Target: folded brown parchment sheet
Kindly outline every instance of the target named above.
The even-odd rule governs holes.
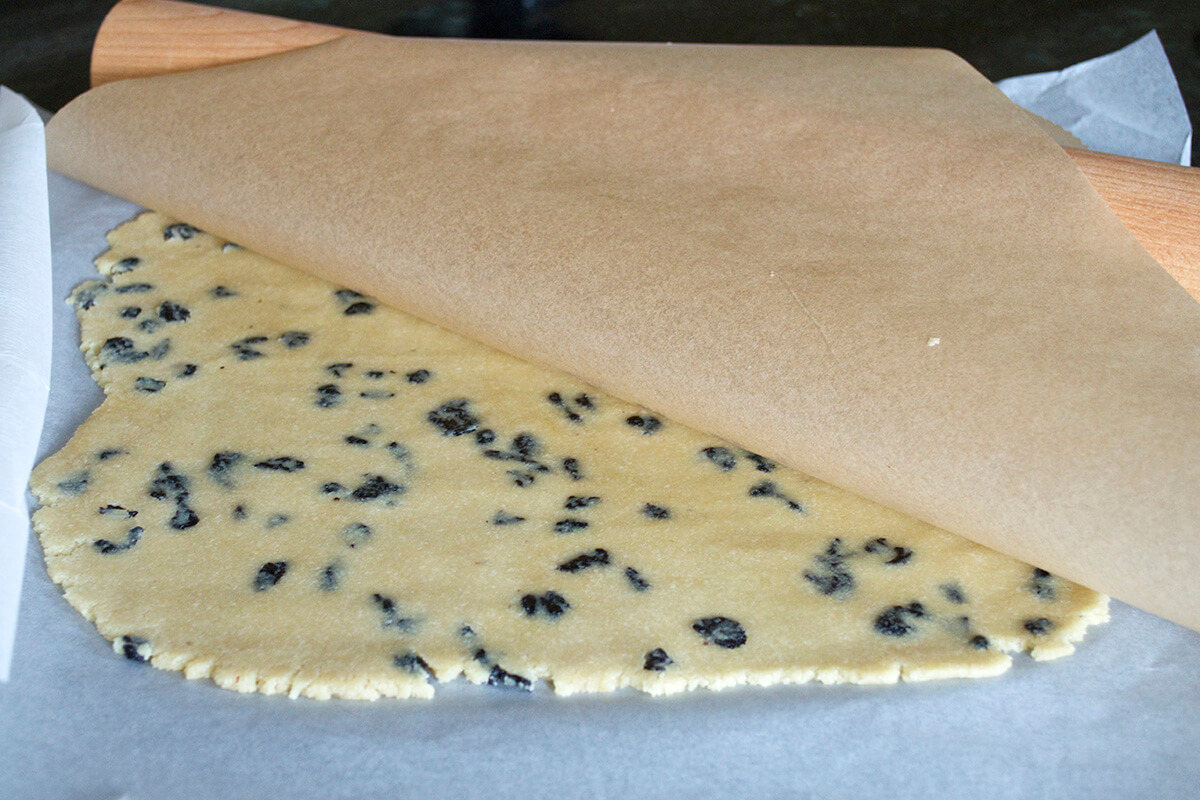
[[[72,102],[48,126],[51,167],[517,355],[576,374],[606,391],[1198,630],[1200,622],[1200,307],[1133,239],[1057,146],[983,77],[951,53],[931,50],[469,42],[350,37],[305,50],[209,70],[105,85]]]

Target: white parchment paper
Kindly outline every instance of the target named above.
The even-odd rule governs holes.
[[[1010,78],[998,82],[997,86],[1014,102],[1068,130],[1092,150],[1190,166],[1192,131],[1186,108],[1168,58],[1155,31],[1151,31],[1138,40],[1115,52],[1071,66],[1065,70]]]
[[[50,319],[46,312],[50,302],[50,242],[43,123],[34,107],[18,94],[0,86],[0,288],[0,413],[0,651],[0,682],[8,681],[29,527],[26,505],[26,486],[43,422],[49,384],[51,334]]]
[[[173,798],[613,798],[803,798],[1054,797],[1195,799],[1200,779],[1200,635],[1118,603],[1111,623],[1094,629],[1071,658],[1039,664],[1019,656],[1011,672],[998,678],[876,687],[820,686],[749,688],[655,699],[631,693],[558,699],[542,690],[529,695],[458,684],[441,687],[435,701],[325,702],[236,694],[118,658],[89,622],[67,605],[47,576],[37,546],[30,547],[12,682],[0,687],[0,798],[169,800]],[[138,211],[133,205],[51,173],[54,354],[50,401],[38,458],[56,452],[102,398],[77,350],[78,326],[64,299],[75,284],[95,274],[90,260],[105,249],[104,233]]]

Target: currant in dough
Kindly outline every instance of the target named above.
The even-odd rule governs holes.
[[[104,279],[81,285],[72,295],[82,328],[82,350],[107,399],[63,449],[36,468],[31,485],[42,505],[34,517],[51,578],[123,656],[239,691],[354,698],[431,696],[435,682],[454,679],[527,690],[540,678],[561,694],[632,687],[655,694],[705,687],[814,681],[871,683],[996,674],[1009,667],[1013,650],[1048,659],[1070,653],[1089,625],[1106,619],[1108,598],[594,390],[571,377],[532,366],[160,215],[147,213],[109,233],[110,250],[95,262]]]

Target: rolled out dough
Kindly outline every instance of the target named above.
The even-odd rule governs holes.
[[[74,291],[86,358],[108,398],[62,450],[36,468],[31,485],[43,506],[34,517],[52,579],[123,656],[232,689],[319,697],[431,696],[434,683],[455,678],[522,689],[543,678],[560,694],[632,687],[658,695],[693,688],[814,681],[871,683],[996,674],[1009,667],[1013,650],[1048,659],[1070,653],[1089,625],[1107,619],[1106,597],[600,393],[564,374],[532,366],[152,212],[114,230],[97,265],[104,277]]]

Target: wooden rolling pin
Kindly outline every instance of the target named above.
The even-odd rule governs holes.
[[[91,80],[93,87],[115,80],[191,70],[242,61],[326,42],[352,32],[347,29],[171,0],[121,0],[108,14],[97,35],[92,55]],[[1065,149],[1105,201],[1139,241],[1193,297],[1200,299],[1200,168],[1190,168],[1069,148]]]

